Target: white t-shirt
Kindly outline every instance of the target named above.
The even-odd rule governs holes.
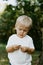
[[[8,57],[11,64],[12,65],[29,65],[29,61],[30,63],[32,61],[32,57],[31,54],[25,53],[23,53],[19,48],[19,50],[9,53],[8,52]],[[25,37],[21,38],[20,38],[15,34],[14,33],[11,37],[10,35],[6,48],[11,46],[14,45],[19,45],[31,48],[35,49],[34,48],[33,41],[31,37],[27,35]]]

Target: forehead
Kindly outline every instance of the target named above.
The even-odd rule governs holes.
[[[23,24],[19,23],[18,26],[18,28],[27,29],[29,28]]]

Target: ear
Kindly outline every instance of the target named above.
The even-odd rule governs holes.
[[[17,30],[17,27],[15,27],[15,30]]]
[[[29,30],[31,30],[32,26],[31,27],[30,25]]]

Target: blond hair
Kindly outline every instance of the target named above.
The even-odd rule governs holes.
[[[19,16],[16,21],[15,27],[19,25],[19,23],[20,23],[28,27],[32,26],[32,19],[29,17],[25,15],[21,15],[23,16]]]

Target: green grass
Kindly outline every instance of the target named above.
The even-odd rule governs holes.
[[[0,45],[0,65],[9,65],[7,55],[7,51],[6,53],[5,46],[7,45],[1,44]]]
[[[40,51],[35,51],[34,55],[33,53],[32,56],[33,60],[32,61],[32,65],[37,65],[37,63],[39,60]]]
[[[6,45],[4,44],[0,44],[0,65],[9,65],[9,61],[8,61],[6,49],[5,50]],[[32,64],[33,65],[34,65],[34,64],[38,58],[38,57],[40,53],[39,51],[35,51],[35,53],[31,56],[33,57]]]

